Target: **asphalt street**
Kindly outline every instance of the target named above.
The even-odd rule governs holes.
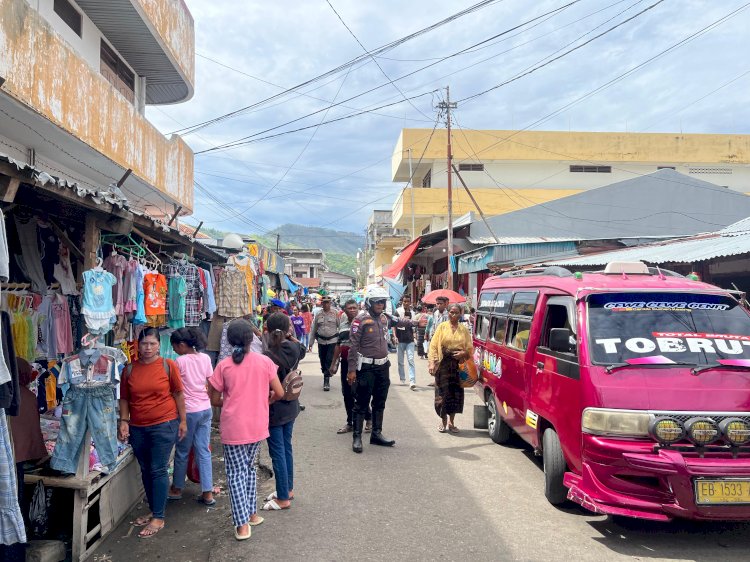
[[[472,429],[472,406],[480,402],[467,390],[465,413],[457,417],[458,434],[440,434],[425,361],[417,359],[417,392],[399,384],[396,366],[391,365],[391,387],[385,415],[384,436],[398,440],[394,448],[371,447],[366,439],[362,455],[351,452],[351,434],[337,435],[335,430],[345,422],[339,377],[333,378],[331,392],[324,392],[316,353],[302,363],[305,379],[302,402],[307,406],[295,424],[295,498],[291,510],[263,513],[266,522],[253,529],[252,539],[241,543],[233,539],[227,495],[219,495],[217,509],[207,512],[188,499],[168,508],[168,529],[150,541],[138,540],[125,522],[93,559],[104,560],[137,559],[234,561],[263,559],[294,560],[627,560],[749,560],[750,524],[673,522],[666,524],[593,515],[572,503],[560,509],[549,505],[544,496],[541,463],[519,439],[504,447],[492,443],[485,432]],[[273,491],[273,480],[264,480],[258,495],[262,497]],[[215,469],[214,482],[225,482],[223,472]],[[222,466],[219,447],[215,447],[216,469]],[[264,463],[271,464],[264,445]]]

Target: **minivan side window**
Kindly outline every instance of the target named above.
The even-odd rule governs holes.
[[[537,292],[518,292],[514,294],[511,305],[505,342],[507,346],[523,351],[527,350],[531,326],[531,321],[533,316],[538,294]]]
[[[547,304],[544,324],[539,346],[549,350],[549,346],[551,330],[555,328],[564,328],[571,331],[571,336],[569,353],[573,355],[577,354],[575,332],[575,318],[571,318],[571,313],[574,309],[573,299],[569,297],[551,297]]]
[[[481,314],[477,314],[475,324],[475,328],[474,333],[477,339],[484,341],[487,339],[490,323],[490,318],[486,315]]]
[[[492,341],[503,344],[505,341],[506,328],[508,323],[508,319],[507,316],[494,316],[492,320],[490,328],[490,337]]]

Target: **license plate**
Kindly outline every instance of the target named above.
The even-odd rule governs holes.
[[[703,479],[695,481],[695,487],[696,503],[700,505],[723,504],[745,504],[750,503],[750,479]]]

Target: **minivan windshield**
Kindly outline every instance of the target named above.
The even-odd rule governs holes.
[[[727,360],[740,360],[732,363],[750,365],[750,317],[737,301],[727,295],[699,293],[646,292],[627,293],[602,293],[590,295],[588,299],[589,336],[593,362],[600,364],[668,364],[673,363],[708,365]]]

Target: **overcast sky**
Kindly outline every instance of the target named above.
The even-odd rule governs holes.
[[[225,150],[195,155],[195,179],[211,196],[196,188],[193,221],[231,232],[257,233],[287,222],[362,232],[373,208],[389,208],[403,185],[390,182],[391,155],[402,127],[434,127],[435,105],[444,93],[431,91],[450,85],[452,99],[460,100],[503,82],[586,41],[659,1],[582,0],[499,38],[444,61],[438,60],[567,4],[574,0],[500,0],[376,57],[382,72],[371,58],[309,86],[184,137],[196,152],[252,135],[263,136],[318,123],[401,100],[399,104],[350,119]],[[249,106],[335,68],[365,53],[325,0],[210,0],[186,0],[196,23],[196,82],[194,99],[181,105],[147,108],[148,118],[166,133]],[[743,10],[712,30],[533,128],[539,130],[630,131],[704,133],[749,133],[750,93],[750,9]],[[746,4],[737,0],[664,0],[652,9],[568,55],[508,85],[458,105],[455,115],[460,127],[479,129],[519,129],[530,125]],[[433,24],[480,1],[432,0],[329,0],[340,16],[369,51]],[[433,65],[395,83],[407,97],[425,94],[408,103],[384,75],[394,79],[429,65]],[[326,111],[331,105],[381,85],[386,86]],[[316,115],[264,134],[258,133],[320,110]]]

